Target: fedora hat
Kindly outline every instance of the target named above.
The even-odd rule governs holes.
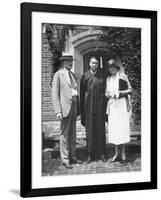
[[[120,70],[120,65],[119,67],[115,59],[111,59],[106,63],[108,64],[108,68],[113,67],[117,68],[117,70]]]
[[[62,57],[60,59],[61,61],[66,60],[75,60],[72,55],[62,55]]]

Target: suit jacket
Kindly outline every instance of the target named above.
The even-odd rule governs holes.
[[[53,107],[54,105],[55,114],[62,112],[63,117],[67,117],[70,111],[72,102],[72,89],[69,78],[68,78],[66,73],[65,72],[64,68],[61,69],[55,73],[54,77],[53,78],[52,91]],[[76,83],[77,83],[76,77],[74,73],[71,72]]]

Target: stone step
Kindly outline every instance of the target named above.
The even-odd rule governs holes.
[[[44,139],[51,140],[58,140],[61,132],[60,127],[60,121],[54,121],[52,122],[43,122],[43,135]],[[77,129],[76,131],[77,135],[77,139],[84,139],[86,138],[86,134],[85,129],[81,124],[80,120],[77,121],[77,127],[76,125]],[[141,136],[140,126],[136,126],[132,124],[131,125],[131,132],[130,134],[132,138],[136,138]],[[108,126],[106,122],[106,135],[108,138]]]

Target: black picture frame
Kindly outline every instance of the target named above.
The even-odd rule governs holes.
[[[121,9],[105,8],[62,5],[43,4],[31,3],[22,3],[21,6],[21,142],[21,196],[24,197],[45,196],[50,195],[61,195],[72,194],[93,193],[105,192],[122,191],[137,190],[150,189],[157,189],[157,12],[155,11],[135,10],[125,9]],[[94,15],[111,16],[126,17],[145,18],[150,19],[151,23],[151,90],[151,135],[151,161],[150,165],[151,169],[151,182],[129,183],[115,184],[101,185],[68,187],[50,188],[41,188],[33,189],[32,186],[32,131],[32,81],[32,36],[31,34],[32,30],[31,26],[32,20],[32,11],[41,12],[69,13],[78,14]]]

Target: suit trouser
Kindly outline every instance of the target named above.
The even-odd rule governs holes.
[[[72,98],[72,100],[71,109],[68,116],[63,118],[61,122],[61,129],[60,144],[60,153],[62,162],[65,163],[69,162],[69,161],[71,158],[76,159],[76,128],[77,110],[77,98],[76,96]]]

